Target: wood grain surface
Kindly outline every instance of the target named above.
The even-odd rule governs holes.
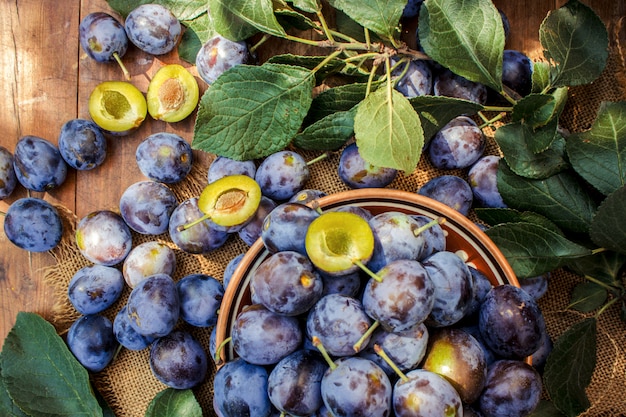
[[[117,65],[101,64],[93,61],[81,50],[78,39],[78,28],[81,18],[93,11],[112,11],[106,1],[13,0],[0,2],[0,144],[13,152],[16,143],[23,135],[36,135],[57,143],[61,125],[73,118],[88,118],[87,101],[92,89],[102,81],[124,79]],[[149,119],[141,128],[129,136],[109,139],[106,163],[92,171],[77,172],[70,169],[65,184],[48,193],[29,192],[19,186],[9,198],[0,202],[0,211],[5,212],[12,202],[29,194],[66,207],[80,218],[95,210],[117,207],[121,193],[130,184],[144,178],[135,164],[135,151],[137,144],[151,133],[163,131],[173,132],[191,141],[195,114],[184,121],[170,124]],[[0,231],[0,341],[4,339],[14,323],[18,311],[32,311],[48,318],[54,302],[51,289],[42,282],[42,269],[55,261],[49,253],[29,253],[12,245]],[[542,56],[537,33],[547,12],[562,5],[565,1],[543,0],[518,1],[496,0],[495,4],[509,17],[512,29],[507,48],[522,50],[532,57]],[[162,64],[181,63],[197,75],[193,66],[180,60],[176,52],[157,57],[149,56],[132,47],[123,59],[132,76],[132,82],[145,93],[149,80]],[[607,24],[614,24],[626,15],[626,2],[621,0],[585,0]],[[304,52],[296,46],[274,40],[266,45],[265,55],[284,48],[296,53]],[[196,153],[198,163],[209,165],[212,155]],[[197,76],[202,92],[207,85]]]

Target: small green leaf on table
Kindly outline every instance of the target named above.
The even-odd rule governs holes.
[[[469,0],[460,2],[456,0],[432,0],[425,3],[420,12],[418,26],[420,42],[426,53],[436,61],[442,63],[455,73],[472,81],[484,84],[498,92],[502,91],[502,61],[505,38],[501,16],[491,0]]]
[[[285,148],[298,132],[311,103],[315,77],[314,73],[304,68],[277,64],[264,64],[260,66],[253,66],[242,64],[234,67],[222,74],[206,91],[201,98],[194,129],[193,148],[239,160],[245,160],[261,158]]]
[[[296,147],[306,150],[331,151],[337,150],[347,142],[352,136],[354,132],[354,119],[356,111],[356,105],[352,110],[337,112],[327,116],[307,127],[294,138],[293,143]]]
[[[577,172],[588,182],[604,195],[609,195],[626,184],[626,102],[619,102],[615,103],[603,102],[599,108],[597,116],[590,130],[570,135],[566,149],[572,165]]]
[[[356,141],[361,155],[367,162],[375,166],[393,168],[403,171],[408,174],[413,172],[419,161],[424,143],[424,135],[419,117],[405,96],[394,89],[380,88],[374,92],[368,95],[358,107],[354,122],[354,129]]]
[[[158,393],[150,403],[146,412],[145,417],[202,417],[202,410],[192,391],[190,390],[179,390],[168,388]]]
[[[544,379],[546,388],[555,406],[568,417],[574,417],[587,410],[590,403],[585,391],[590,382],[596,363],[597,323],[594,317],[583,320],[573,325],[555,341],[553,349],[547,360],[544,371]]]
[[[514,223],[523,222],[532,223],[541,226],[558,234],[564,235],[562,231],[551,221],[544,216],[531,211],[520,211],[508,208],[482,208],[478,207],[474,209],[478,218],[490,225],[493,226],[503,223]]]
[[[571,241],[559,234],[533,223],[507,223],[494,226],[486,230],[486,233],[502,252],[518,277],[527,278],[545,274],[565,265],[572,259],[590,255],[592,251]]]
[[[528,179],[515,174],[506,164],[500,164],[497,176],[497,183],[498,189],[505,203],[510,207],[523,211],[534,211],[546,217],[555,223],[561,230],[585,233],[589,231],[591,221],[596,211],[596,204],[582,184],[579,178],[569,170],[564,171],[542,180]]]
[[[550,73],[552,86],[559,87],[583,85],[590,83],[600,76],[605,67],[608,56],[608,35],[605,25],[592,9],[577,0],[571,0],[559,9],[549,12],[541,25],[539,33],[540,42],[544,50],[544,56],[551,62]]]
[[[181,41],[178,46],[179,57],[187,62],[195,65],[196,57],[198,52],[204,43],[217,34],[207,13],[204,13],[196,18],[185,22],[186,29],[183,34]]]
[[[13,401],[27,414],[34,417],[56,415],[69,415],[102,416],[103,412],[91,388],[87,371],[75,358],[51,324],[35,313],[19,312],[15,324],[5,340],[0,358],[0,366],[4,383]]]
[[[569,308],[585,313],[590,312],[602,306],[607,299],[608,293],[606,289],[596,283],[590,282],[584,282],[575,286],[572,292],[570,301]]]
[[[626,207],[626,185],[610,195],[603,201],[599,207],[591,225],[590,235],[593,242],[601,247],[615,251],[619,253],[626,254],[626,222],[624,222],[624,207]]]

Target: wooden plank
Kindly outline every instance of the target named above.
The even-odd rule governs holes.
[[[18,2],[0,2],[0,47],[3,54],[0,63],[2,78],[0,85],[0,125],[2,129],[0,144],[12,152],[18,139],[25,135],[38,135],[56,144],[61,125],[67,120],[76,116],[77,68],[76,52],[79,3],[66,1],[61,8],[55,0],[27,0]],[[36,311],[46,316],[53,306],[52,292],[41,281],[41,269],[54,261],[49,254],[31,254],[15,247],[0,232],[0,307],[2,311],[0,319],[0,336],[3,340],[14,322],[17,310]],[[46,193],[29,193],[33,196],[42,197],[51,202],[74,209],[75,182],[73,173],[69,173],[67,181],[59,189]],[[23,188],[19,187],[8,200],[0,202],[0,211],[5,211],[10,203],[28,194]]]

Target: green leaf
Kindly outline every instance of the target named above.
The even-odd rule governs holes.
[[[541,275],[563,266],[571,259],[591,255],[590,250],[571,241],[559,234],[533,223],[507,223],[494,226],[486,230],[486,234],[493,240],[510,264],[517,276],[521,278],[527,278]]]
[[[407,0],[377,0],[364,2],[361,0],[329,0],[329,4],[336,9],[339,9],[360,25],[372,31],[380,36],[384,39],[393,43],[399,34],[398,25]]]
[[[222,0],[208,0],[208,8],[209,14],[214,23],[214,27],[217,33],[224,37],[233,41],[242,41],[254,35],[259,32],[258,28],[245,20],[240,16],[229,9],[229,2]],[[267,0],[262,0],[263,5],[267,5]]]
[[[606,289],[599,285],[592,282],[583,282],[574,287],[571,297],[569,308],[585,313],[590,312],[602,306],[606,300],[608,295]]]
[[[150,403],[146,412],[145,417],[202,417],[202,410],[192,391],[188,389],[186,390],[179,390],[168,388],[158,393]]]
[[[440,64],[448,68],[453,72],[472,81],[482,83],[492,88],[498,92],[502,92],[502,59],[505,40],[501,17],[497,9],[490,0],[429,0],[423,4],[420,13],[418,26],[420,43],[427,54]]]
[[[319,1],[315,0],[293,0],[292,2],[293,6],[305,12],[310,13],[316,13],[316,12],[321,10],[321,5]]]
[[[590,382],[596,363],[596,343],[597,327],[595,318],[587,318],[573,325],[555,341],[553,349],[547,360],[544,371],[545,386],[555,406],[567,416],[574,417],[588,409],[590,404],[585,391]]]
[[[167,8],[181,21],[193,20],[202,14],[207,12],[207,4],[206,0],[190,0],[186,1],[174,0],[107,0],[107,2],[111,8],[125,18],[133,9],[143,4],[159,4]]]
[[[564,414],[559,411],[554,405],[551,401],[542,399],[539,403],[535,410],[528,415],[528,417],[564,417]]]
[[[354,122],[354,129],[357,145],[363,158],[372,165],[380,167],[394,168],[409,173],[413,171],[419,161],[424,143],[424,137],[420,119],[406,97],[394,89],[381,88],[368,95],[358,107]]]
[[[565,142],[563,138],[557,135],[555,128],[551,126],[540,128],[534,131],[524,123],[516,122],[502,126],[496,130],[494,137],[506,162],[511,170],[516,174],[523,177],[533,179],[544,179],[556,174],[569,167],[568,163],[565,158]],[[535,141],[549,142],[544,136],[550,137],[551,146],[543,152],[535,153],[532,148]],[[556,134],[558,139],[554,139]]]
[[[307,69],[270,63],[260,66],[238,65],[223,73],[216,81],[202,96],[197,114],[192,145],[196,149],[240,160],[244,160],[260,158],[285,148],[297,133],[311,104],[315,75]]]
[[[619,253],[626,254],[626,223],[623,219],[624,207],[626,207],[626,186],[619,189],[607,197],[600,205],[591,225],[590,234],[592,241],[601,247],[615,251]]]
[[[220,2],[222,6],[230,11],[231,13],[244,22],[256,28],[260,31],[264,33],[283,38],[286,34],[283,28],[278,22],[275,15],[272,0],[210,0],[212,5],[214,1]],[[211,12],[214,9],[210,8]]]
[[[352,137],[354,132],[354,119],[356,111],[356,105],[352,110],[336,112],[312,124],[306,128],[294,138],[293,143],[296,147],[306,150],[311,150],[330,151],[337,150],[346,143],[346,141]]]
[[[493,226],[503,223],[512,223],[525,222],[535,224],[543,227],[557,234],[563,235],[563,232],[550,220],[543,216],[531,211],[520,211],[507,208],[475,208],[475,212],[478,218],[490,225]]]
[[[571,171],[567,170],[542,180],[529,179],[517,175],[505,164],[500,164],[497,176],[497,187],[504,201],[508,207],[523,211],[534,211],[546,217],[555,223],[561,230],[584,233],[588,232],[591,220],[596,210],[596,205],[579,180]]]
[[[521,99],[514,107],[512,118],[514,122],[520,121],[535,129],[539,127],[545,126],[550,122],[558,123],[558,119],[566,103],[568,90],[565,86],[554,90],[551,94],[531,94]],[[544,150],[550,145],[547,143],[542,146],[534,147],[533,152],[539,152]]]
[[[318,28],[318,25],[306,16],[292,9],[279,8],[274,10],[277,20],[282,27],[287,28],[293,27],[294,28],[301,31]]]
[[[283,54],[279,55],[274,55],[265,62],[288,65],[297,66],[313,70],[323,61],[328,58],[325,56],[305,56],[289,54]],[[337,59],[333,59],[329,61],[322,67],[316,70],[316,82],[319,83],[328,76],[336,73],[340,71],[345,67],[345,63],[341,60]]]
[[[589,256],[573,260],[566,266],[575,273],[581,276],[589,276],[608,285],[619,285],[621,277],[621,271],[626,262],[626,255],[611,251],[603,251]]]
[[[610,194],[626,184],[626,102],[611,103],[603,102],[599,107],[596,119],[589,131],[571,135],[568,139],[567,152],[573,167],[577,173],[604,195]]]
[[[196,57],[198,52],[204,43],[217,34],[213,26],[213,23],[208,14],[209,13],[205,13],[192,20],[185,22],[186,29],[178,46],[179,57],[184,60],[192,64],[195,64]]]
[[[78,416],[102,416],[103,412],[90,387],[88,372],[74,357],[63,340],[57,334],[53,326],[37,314],[33,313],[19,312],[15,324],[5,340],[0,360],[3,380],[12,399],[26,414],[33,416],[67,415]]]
[[[4,382],[4,379],[0,377],[0,415],[8,417],[28,417],[13,401],[10,396],[6,386]],[[2,370],[0,366],[0,375]]]
[[[335,18],[337,30],[343,34],[362,42],[366,42],[365,32],[365,28],[361,25],[353,20],[350,16],[340,10],[335,10]],[[374,33],[370,33],[370,40],[373,42],[382,42],[382,40],[379,36]]]
[[[541,24],[539,36],[540,42],[544,49],[544,55],[551,63],[551,85],[557,87],[582,85],[590,83],[600,76],[605,67],[608,56],[608,34],[604,24],[591,8],[576,0],[570,0],[562,7],[549,13]]]
[[[483,106],[475,102],[459,99],[441,96],[424,95],[410,98],[409,101],[420,117],[424,133],[425,140],[428,141],[444,126],[450,121],[456,117],[462,115],[466,115],[470,116],[477,113],[483,109]]]
[[[309,125],[337,112],[348,111],[365,99],[368,87],[366,83],[351,83],[340,86],[331,88],[324,91],[314,98],[308,113],[303,124]],[[371,91],[375,91],[381,84],[381,82],[374,82],[371,87]]]
[[[550,88],[550,66],[547,62],[541,61],[536,61],[533,63],[532,80],[532,93],[541,93]]]

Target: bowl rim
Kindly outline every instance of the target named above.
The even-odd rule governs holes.
[[[519,281],[514,271],[501,251],[482,229],[466,216],[451,207],[433,199],[413,192],[403,190],[384,188],[364,188],[337,192],[319,198],[306,205],[328,210],[348,205],[365,206],[370,207],[378,205],[385,208],[394,207],[401,211],[411,209],[421,211],[433,218],[440,217],[445,218],[445,223],[441,226],[446,230],[469,237],[478,244],[478,250],[483,256],[478,257],[488,269],[485,274],[494,285],[501,285],[506,283],[520,287]],[[224,343],[231,325],[234,305],[239,310],[243,305],[245,295],[242,289],[249,283],[250,277],[249,271],[253,270],[270,254],[263,244],[262,239],[258,238],[248,249],[235,270],[225,291],[216,326],[215,341],[218,348]],[[229,358],[234,358],[232,344],[220,349],[217,365],[221,366]],[[501,277],[496,276],[493,270],[498,270]]]

